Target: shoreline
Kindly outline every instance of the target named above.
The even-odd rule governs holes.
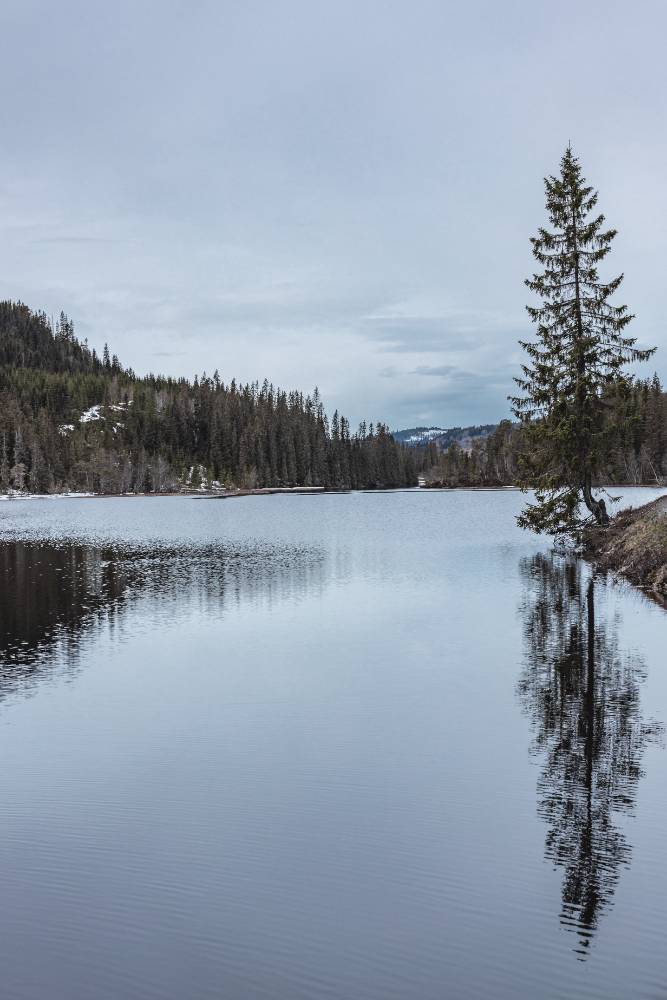
[[[442,486],[432,487],[420,485],[406,486],[367,488],[353,489],[349,487],[316,486],[280,487],[261,487],[250,489],[226,490],[187,490],[135,493],[101,493],[68,491],[49,493],[40,493],[16,492],[0,494],[0,501],[52,500],[57,499],[91,499],[184,498],[206,500],[230,499],[240,497],[280,495],[330,495],[334,494],[415,492],[426,493],[501,492],[521,492],[520,487],[511,485],[490,486]],[[610,490],[641,489],[659,489],[663,486],[650,484],[605,484],[604,489]]]
[[[662,605],[667,607],[667,490],[664,495],[637,507],[628,507],[612,517],[609,527],[605,529],[590,526],[584,529],[580,555],[601,572],[609,572],[626,580]],[[219,500],[264,496],[319,496],[358,493],[413,493],[494,492],[519,491],[519,487],[427,487],[419,486],[352,490],[348,488],[317,487],[268,487],[235,490],[113,494],[70,492],[43,494],[20,493],[0,494],[0,501],[51,500],[65,499],[90,500],[163,498],[182,498],[198,500]],[[650,489],[655,487],[616,485],[606,489]]]
[[[663,604],[667,603],[667,494],[637,508],[630,507],[614,516],[608,528],[602,529],[591,527],[586,529],[583,536],[583,556],[599,570],[617,574]]]
[[[290,495],[313,496],[334,495],[357,493],[417,492],[421,489],[416,486],[382,487],[353,490],[345,487],[268,487],[249,489],[210,491],[173,491],[138,493],[131,492],[121,493],[58,492],[50,493],[22,493],[0,494],[0,501],[13,501],[75,499],[99,500],[108,499],[180,498],[203,500],[217,500],[256,496]]]

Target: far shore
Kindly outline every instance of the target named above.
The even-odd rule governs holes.
[[[312,496],[358,493],[409,493],[495,492],[520,491],[519,487],[510,485],[458,486],[425,486],[420,484],[410,487],[371,487],[355,490],[344,487],[303,486],[295,487],[265,487],[249,489],[227,490],[186,490],[137,493],[133,492],[121,493],[101,493],[69,491],[46,493],[15,492],[0,494],[0,501],[65,499],[158,498],[177,497],[204,500],[217,500],[257,496],[289,495]],[[627,484],[606,484],[597,488],[608,490],[643,489],[658,489],[663,488],[661,484]]]
[[[256,496],[288,495],[317,496],[336,494],[398,492],[420,492],[420,487],[382,487],[354,490],[349,488],[321,487],[269,487],[249,489],[208,491],[202,490],[163,491],[139,493],[132,492],[122,493],[66,492],[40,493],[15,492],[8,494],[0,494],[0,501],[42,500],[59,499],[104,499],[121,498],[125,499],[140,498],[185,498],[203,500],[216,500]]]

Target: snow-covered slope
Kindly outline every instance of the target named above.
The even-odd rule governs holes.
[[[430,442],[434,442],[439,449],[446,450],[455,442],[463,448],[469,448],[473,440],[487,437],[497,428],[495,424],[464,427],[443,428],[439,427],[420,427],[410,428],[392,432],[395,440],[412,447],[424,446]]]

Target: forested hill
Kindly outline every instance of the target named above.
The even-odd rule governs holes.
[[[664,485],[667,481],[667,397],[656,374],[651,380],[636,380],[628,388],[610,385],[603,398],[605,419],[595,440],[595,484]],[[466,486],[481,487],[515,485],[520,477],[521,466],[531,463],[532,456],[523,425],[505,420],[489,433],[469,440],[465,446],[454,440],[446,449],[433,440],[414,446],[421,453],[419,462],[427,485],[449,487]]]
[[[33,492],[80,490],[108,493],[155,492],[219,485],[231,487],[324,485],[330,487],[371,488],[417,484],[417,459],[413,451],[396,443],[384,425],[363,424],[353,434],[346,419],[335,412],[329,421],[316,389],[311,396],[275,389],[270,383],[243,385],[224,383],[217,372],[191,381],[153,376],[139,378],[105,348],[102,358],[76,338],[72,323],[63,313],[54,329],[46,316],[19,303],[1,302],[0,307],[0,491],[28,489]]]
[[[486,438],[497,429],[497,423],[464,427],[459,426],[447,428],[433,427],[415,427],[392,432],[395,440],[401,443],[416,447],[425,447],[430,443],[436,444],[438,451],[446,451],[453,443],[464,449],[469,449],[475,441]]]

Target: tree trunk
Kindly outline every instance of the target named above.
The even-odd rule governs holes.
[[[592,495],[590,477],[588,475],[582,485],[582,490],[583,498],[587,508],[595,518],[598,525],[605,526],[609,524],[609,517],[606,509],[606,505],[603,499],[596,500]]]
[[[579,276],[579,256],[576,211],[573,201],[572,210],[572,221],[575,273],[575,310],[577,329],[577,377],[576,404],[578,428],[578,458],[583,474],[582,495],[587,508],[594,517],[598,525],[606,526],[610,523],[604,499],[596,500],[591,493],[591,477],[588,435],[584,433],[584,425],[587,415],[587,402],[584,378],[585,374],[584,332],[581,308]]]

